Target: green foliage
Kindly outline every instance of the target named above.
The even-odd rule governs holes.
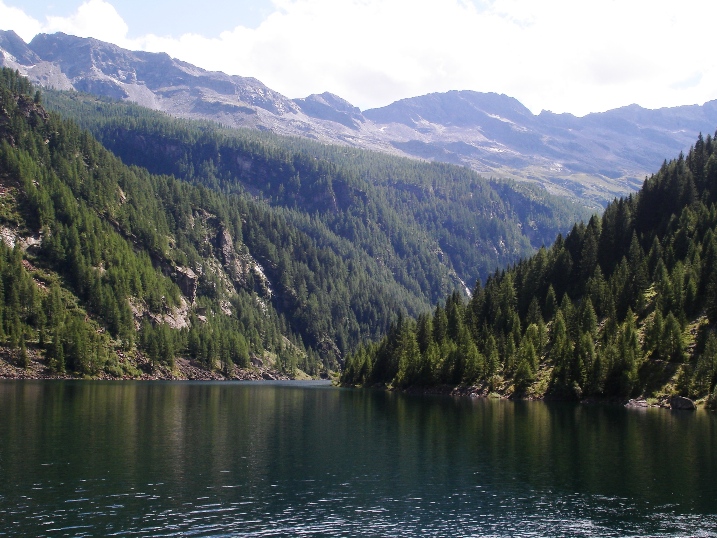
[[[352,260],[350,271],[376,288],[373,303],[365,300],[366,289],[349,289],[347,296],[315,292],[319,305],[335,303],[351,304],[351,311],[372,312],[371,319],[361,319],[344,334],[353,347],[362,338],[385,334],[397,308],[413,316],[466,281],[473,281],[545,244],[577,217],[585,216],[585,210],[531,186],[485,180],[465,168],[435,163],[428,163],[349,148],[328,146],[302,139],[281,137],[252,130],[227,130],[208,123],[175,120],[140,107],[82,95],[51,92],[45,97],[48,105],[79,122],[127,163],[145,167],[153,173],[168,174],[221,192],[237,194],[258,213],[271,217],[270,229],[285,233],[284,227],[308,236],[314,244],[301,251],[296,244],[282,244],[272,237],[261,240],[265,228],[257,224],[253,233],[244,228],[242,240],[267,269],[286,261],[289,275],[270,275],[295,288],[291,291],[305,298],[301,272],[306,264],[309,273],[331,270],[324,259],[319,258],[321,268],[313,266],[311,253],[319,248],[329,250],[343,260]],[[301,304],[279,309],[290,318]],[[254,227],[253,220],[242,216],[244,227]],[[321,274],[317,292],[326,292]],[[342,334],[333,334],[335,340],[343,340]],[[257,195],[264,203],[256,204]]]
[[[585,209],[530,185],[486,180],[466,168],[440,163],[429,163],[351,148],[325,145],[300,138],[281,137],[257,130],[228,130],[209,123],[175,120],[141,107],[72,93],[49,92],[46,97],[47,105],[78,121],[125,162],[147,168],[150,172],[170,175],[226,192],[250,192],[260,195],[312,235],[318,232],[303,225],[301,215],[313,215],[329,230],[364,251],[381,256],[404,286],[419,285],[433,302],[453,288],[445,268],[455,271],[464,282],[484,279],[494,268],[506,265],[548,243],[577,218],[588,216]],[[443,261],[434,255],[437,250],[442,252]]]
[[[212,311],[219,313],[221,301],[237,292],[255,293],[279,321],[270,331],[258,328],[259,314],[247,325],[230,328],[243,336],[252,353],[289,353],[282,361],[290,370],[300,363],[311,372],[340,367],[344,355],[355,351],[362,341],[383,337],[400,315],[416,316],[457,287],[465,297],[463,282],[476,280],[545,244],[577,218],[587,215],[584,209],[532,186],[485,180],[466,168],[406,159],[254,131],[224,129],[212,123],[176,120],[134,105],[79,94],[48,91],[40,101],[86,128],[132,170],[96,149],[81,152],[88,164],[97,161],[104,173],[78,177],[79,162],[68,162],[58,174],[75,197],[80,197],[105,225],[112,227],[166,275],[173,275],[177,267],[188,267],[201,276],[197,295],[213,303]],[[179,293],[160,287],[167,282],[124,291],[129,281],[119,290],[107,289],[92,310],[101,313],[112,334],[130,346],[137,339],[130,327],[126,297],[141,300],[157,318],[178,305]],[[92,274],[97,260],[67,259],[67,246],[74,241],[70,224],[67,238],[51,239],[46,248],[59,262],[77,264],[75,287],[82,301],[88,300],[85,282],[93,278],[93,290],[103,287],[102,279]],[[56,214],[55,199],[38,193],[35,228],[64,216]],[[225,265],[256,266],[241,275],[211,271],[206,260],[213,257]],[[227,261],[224,247],[216,244],[226,231],[238,254]],[[91,149],[96,142],[73,127],[64,128],[75,133]],[[268,343],[281,332],[290,344]],[[141,347],[152,356],[156,354],[139,341]]]
[[[679,372],[675,379],[663,378],[663,383],[682,393],[717,401],[717,343],[714,324],[717,319],[717,157],[713,137],[700,138],[688,154],[664,165],[659,172],[646,180],[640,193],[610,203],[601,218],[592,217],[587,225],[577,223],[566,237],[558,236],[553,246],[488,277],[482,287],[479,281],[463,312],[471,339],[485,360],[483,372],[477,376],[465,369],[463,376],[452,376],[466,383],[494,385],[495,376],[512,381],[515,391],[525,393],[536,380],[541,369],[551,373],[546,391],[554,397],[617,396],[626,398],[646,389],[647,379],[654,371]],[[449,358],[450,347],[458,340],[445,328],[444,312],[454,298],[450,296],[445,308],[437,307],[433,322],[433,337],[440,340],[438,363],[450,360],[460,368],[462,358]],[[373,372],[367,376],[374,382],[390,382],[390,371]],[[694,336],[685,329],[692,319],[703,339],[692,344]],[[375,349],[391,350],[390,336]],[[372,364],[372,354],[363,354],[364,364]],[[355,382],[348,369],[341,380]],[[428,348],[423,331],[421,349]]]
[[[173,367],[175,355],[192,354],[209,367],[249,366],[250,355],[274,354],[277,367],[291,373],[300,367],[311,374],[336,366],[336,355],[319,356],[316,350],[307,350],[303,341],[322,334],[319,329],[298,334],[263,296],[271,293],[257,281],[260,270],[242,250],[242,221],[247,219],[307,251],[316,259],[322,252],[305,247],[312,241],[304,235],[285,233],[286,225],[272,227],[271,216],[260,212],[260,218],[251,219],[256,207],[239,198],[182,182],[168,176],[154,176],[139,168],[129,168],[76,125],[47,112],[40,106],[42,101],[16,73],[4,69],[0,73],[0,168],[1,224],[11,229],[17,240],[34,237],[32,248],[10,248],[0,242],[1,312],[0,341],[25,351],[27,341],[37,341],[55,371],[94,375],[104,371],[121,375],[117,352],[139,349],[154,363]],[[186,283],[187,265],[200,274],[196,299],[190,290],[184,297],[179,284]],[[190,349],[192,330],[199,333],[199,350]],[[186,329],[171,328],[178,317]],[[241,273],[242,263],[255,269]],[[139,332],[134,324],[143,319]]]
[[[696,365],[693,375],[691,393],[694,395],[712,394],[717,383],[717,337],[714,333],[710,333],[703,351],[699,356]]]

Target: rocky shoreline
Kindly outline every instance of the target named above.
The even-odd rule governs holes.
[[[529,397],[490,391],[487,386],[442,385],[428,386],[412,386],[401,389],[380,384],[371,387],[380,390],[387,390],[419,395],[441,395],[476,398],[489,398],[511,400],[540,400],[547,401],[552,400],[545,396]],[[589,397],[579,401],[582,404],[607,404],[622,405],[627,408],[636,409],[659,408],[677,410],[686,410],[691,411],[705,408],[705,401],[697,401],[681,396],[674,395],[672,396],[662,396],[658,398],[644,398],[640,397],[628,400],[611,398],[611,399]]]
[[[103,371],[93,376],[82,376],[71,373],[60,373],[52,371],[43,355],[35,348],[27,348],[27,366],[21,365],[20,351],[0,346],[0,379],[30,380],[37,379],[85,379],[108,380],[182,380],[205,381],[232,381],[293,380],[299,378],[286,375],[270,367],[256,366],[249,368],[235,368],[228,374],[218,370],[209,370],[199,363],[185,358],[177,358],[173,369],[162,365],[154,366],[141,354],[131,362],[139,375],[130,375],[116,376]],[[429,386],[412,386],[401,389],[380,384],[370,388],[395,391],[419,395],[444,395],[460,397],[505,399],[510,400],[549,400],[545,396],[533,397],[525,397],[490,391],[488,386],[443,385]],[[705,407],[704,402],[697,402],[685,397],[675,395],[656,398],[638,398],[626,400],[587,398],[579,402],[583,404],[614,404],[633,409],[662,408],[676,410],[694,410]],[[120,362],[130,361],[120,353]],[[309,378],[303,374],[302,379]]]
[[[228,375],[223,372],[215,370],[210,370],[195,361],[184,358],[177,358],[173,369],[163,366],[153,367],[151,363],[142,357],[132,363],[140,375],[136,376],[126,375],[118,376],[102,371],[93,376],[82,376],[71,373],[61,373],[55,372],[51,369],[42,355],[36,349],[27,348],[27,367],[21,364],[19,350],[14,350],[4,347],[0,347],[0,379],[15,379],[19,380],[44,379],[86,379],[109,380],[161,380],[244,381],[277,380],[290,380],[294,378],[270,368],[264,367],[255,367],[242,369],[234,368]]]

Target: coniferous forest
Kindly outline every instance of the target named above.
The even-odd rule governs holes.
[[[496,391],[517,395],[577,399],[593,397],[658,397],[672,394],[717,399],[717,335],[717,145],[714,138],[700,136],[688,153],[662,165],[658,172],[646,179],[639,193],[610,203],[603,215],[575,225],[565,237],[559,235],[553,245],[477,283],[469,302],[453,293],[430,314],[396,322],[381,342],[367,345],[350,357],[341,378],[343,383],[363,385],[387,384],[399,387],[449,385],[479,386],[484,392]]]
[[[104,145],[127,164],[142,167],[155,174],[167,174],[217,191],[257,197],[288,222],[324,244],[326,233],[351,244],[357,252],[351,256],[369,255],[359,262],[365,267],[373,257],[390,270],[399,284],[434,303],[464,283],[486,278],[497,267],[502,267],[534,252],[581,218],[589,218],[590,211],[533,185],[494,180],[488,181],[464,167],[395,157],[381,153],[323,144],[310,140],[245,129],[223,129],[214,124],[174,119],[136,105],[75,93],[49,91],[45,96],[47,106],[89,130]]]
[[[226,374],[259,361],[287,374],[340,371],[344,385],[407,387],[461,386],[519,396],[570,399],[677,395],[713,398],[717,376],[717,186],[716,140],[700,135],[690,152],[664,164],[635,195],[612,202],[599,217],[530,186],[483,179],[464,168],[410,160],[258,132],[230,130],[213,124],[175,120],[136,106],[73,93],[39,92],[15,72],[5,69],[1,77],[0,140],[0,338],[21,364],[28,362],[28,348],[43,357],[55,372],[82,375],[139,376],[138,367],[172,369],[178,357]],[[463,282],[477,282],[470,294]]]
[[[250,355],[271,355],[279,370],[292,371],[299,367],[316,374],[322,366],[319,356],[306,348],[268,301],[252,290],[262,286],[261,276],[250,258],[241,253],[241,219],[230,199],[166,176],[153,176],[138,168],[129,168],[100,145],[89,133],[43,109],[40,95],[12,70],[1,71],[0,162],[0,217],[4,241],[0,245],[3,277],[0,332],[4,342],[20,350],[21,361],[27,361],[27,345],[36,345],[45,355],[53,371],[92,375],[139,376],[133,358],[138,352],[154,365],[173,366],[174,358],[181,352],[209,368],[248,367]],[[201,257],[203,262],[201,279],[188,265]]]
[[[178,356],[194,360],[207,369],[227,373],[259,361],[291,376],[300,370],[310,375],[339,370],[346,355],[356,350],[361,342],[381,338],[397,318],[419,315],[453,289],[531,251],[586,211],[534,188],[485,180],[462,168],[421,163],[364,152],[351,152],[267,134],[226,130],[211,124],[175,120],[141,108],[73,93],[38,92],[15,72],[3,69],[0,173],[4,271],[2,338],[25,363],[28,345],[46,359],[54,371],[83,375],[137,376],[139,361],[147,367],[172,369]]]

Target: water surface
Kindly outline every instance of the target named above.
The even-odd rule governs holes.
[[[405,395],[365,390],[341,389],[318,383],[248,383],[0,381],[0,536],[283,536],[287,535],[448,536],[717,536],[717,416],[708,412],[674,412],[660,409],[630,410],[615,406],[590,406]]]

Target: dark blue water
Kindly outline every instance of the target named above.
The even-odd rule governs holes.
[[[703,411],[694,413],[659,410],[629,410],[618,407],[424,397],[337,388],[316,384],[261,383],[23,382],[0,382],[0,536],[547,536],[717,536],[717,416]]]

